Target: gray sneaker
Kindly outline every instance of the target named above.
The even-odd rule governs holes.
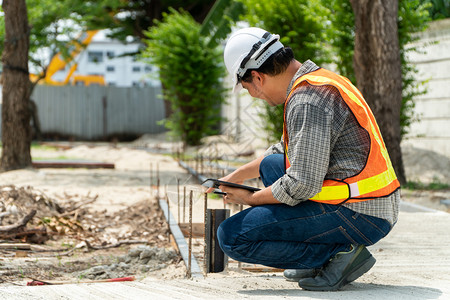
[[[283,274],[286,280],[289,281],[293,281],[297,282],[301,279],[305,278],[314,277],[318,274],[319,270],[320,269],[286,269]]]
[[[299,286],[305,290],[322,291],[334,291],[355,280],[372,268],[376,261],[363,244],[358,246],[353,246],[353,249],[348,252],[338,252],[336,255],[316,277],[312,278],[299,279]]]

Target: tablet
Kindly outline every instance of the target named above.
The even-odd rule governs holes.
[[[231,187],[235,188],[239,188],[251,191],[252,192],[258,191],[260,190],[259,188],[243,185],[230,182],[218,180],[216,179],[207,179],[201,184],[206,187],[211,188],[219,189],[219,186],[222,185]]]

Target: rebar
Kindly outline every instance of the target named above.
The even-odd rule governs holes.
[[[186,186],[184,186],[183,189],[183,223],[185,223],[185,210],[186,204],[185,206],[186,198]]]
[[[157,163],[156,168],[157,185],[157,199],[161,198],[160,197],[160,184],[159,169],[159,163]]]
[[[242,262],[240,261],[238,261],[238,270],[241,271],[242,269]],[[242,212],[243,208],[243,204],[240,204],[239,207],[239,211]]]
[[[206,277],[208,266],[207,261],[208,263],[207,254],[207,240],[206,242],[207,236],[207,207],[208,197],[208,193],[204,193],[204,257],[203,255],[204,261],[204,273]]]
[[[168,213],[167,221],[168,227],[168,239],[170,243],[170,236],[171,232],[170,227],[170,215],[172,214]],[[170,203],[169,198],[167,192],[167,184],[166,186],[166,199],[168,212],[170,212]]]
[[[194,191],[190,190],[189,201],[189,240],[188,247],[189,251],[188,258],[189,256],[188,269],[188,278],[191,278],[192,272],[191,274],[191,270],[192,250],[192,208],[193,196],[193,192]]]
[[[152,185],[153,177],[153,165],[154,164],[150,163],[150,189],[154,188],[153,187]]]
[[[180,192],[179,185],[180,181],[178,177],[177,179],[177,200],[178,216],[177,221],[179,224],[180,220]]]

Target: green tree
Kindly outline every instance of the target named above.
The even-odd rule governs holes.
[[[436,20],[441,19],[450,18],[450,0],[430,0],[431,4],[429,8],[430,15],[432,19],[432,20]]]
[[[90,6],[102,10],[97,12],[97,15],[88,13],[89,21],[88,19],[89,28],[108,28],[112,29],[111,37],[123,40],[130,36],[135,37],[137,40],[146,39],[145,32],[149,28],[155,25],[155,22],[162,19],[164,14],[168,12],[170,8],[177,9],[183,9],[189,13],[197,23],[202,23],[216,0],[89,0],[85,1],[75,0],[74,1],[84,2]]]
[[[406,182],[400,146],[401,139],[400,126],[400,113],[402,101],[402,76],[398,28],[398,0],[382,0],[378,1],[362,0],[350,0],[355,16],[355,38],[354,67],[358,87],[371,109],[376,119],[388,151],[398,179],[402,185]]]
[[[320,0],[291,0],[281,1],[259,0],[248,0],[243,2],[246,8],[246,13],[243,19],[249,22],[251,26],[257,26],[269,31],[280,35],[283,44],[292,48],[296,58],[301,61],[312,59],[319,64],[330,62],[330,53],[324,42],[326,39],[328,27],[327,17],[330,13],[329,9],[323,5]],[[271,107],[264,102],[265,110],[262,116],[268,122],[264,122],[265,129],[268,133],[268,142],[279,141],[282,135],[283,119],[283,106]]]
[[[354,84],[356,84],[356,80],[353,65],[354,45],[355,23],[353,10],[349,0],[331,0],[331,1],[324,3],[330,7],[331,11],[330,15],[331,28],[327,38],[332,46],[332,50],[335,55],[333,56],[333,60],[338,72],[349,79]]]
[[[238,20],[240,16],[244,11],[243,4],[234,0],[217,0],[204,20],[201,27],[200,34],[205,37],[209,40],[208,47],[217,47],[227,36],[231,32],[232,26]]]
[[[418,50],[408,45],[419,39],[415,33],[425,30],[430,19],[427,11],[431,6],[428,2],[424,2],[419,0],[400,0],[398,12],[398,34],[400,51],[402,78],[402,104],[400,110],[400,116],[401,138],[407,134],[411,124],[418,118],[414,113],[414,98],[426,92],[421,87],[425,82],[416,80],[417,68],[410,64],[407,59],[408,53]],[[334,52],[336,53],[334,61],[339,73],[349,78],[352,82],[356,84],[355,72],[353,67],[354,41],[355,32],[354,27],[354,16],[352,8],[348,0],[333,0],[325,4],[331,7],[332,11],[330,20],[332,24],[332,31],[328,38],[333,46]]]
[[[164,99],[171,103],[173,112],[170,117],[166,120],[165,125],[170,129],[172,134],[181,138],[185,145],[200,145],[202,137],[218,132],[213,128],[220,120],[220,105],[223,101],[225,90],[221,83],[225,72],[222,61],[222,52],[215,48],[207,47],[209,40],[200,34],[200,25],[186,11],[178,12],[172,8],[169,14],[163,14],[163,21],[155,21],[155,26],[149,29],[145,34],[148,38],[145,42],[147,46],[143,53],[144,58],[153,64],[159,67],[160,79],[164,88]]]

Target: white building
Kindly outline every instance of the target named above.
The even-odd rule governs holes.
[[[136,53],[140,47],[140,43],[124,43],[120,41],[110,39],[106,37],[105,31],[99,31],[94,37],[88,47],[73,60],[79,65],[73,75],[99,75],[103,76],[107,85],[112,85],[121,87],[138,86],[159,86],[160,82],[158,78],[157,68],[149,65],[136,59],[136,55],[132,56],[126,54]],[[68,66],[63,70],[58,72],[53,76],[53,80],[59,81],[63,81],[67,76],[70,66]]]

